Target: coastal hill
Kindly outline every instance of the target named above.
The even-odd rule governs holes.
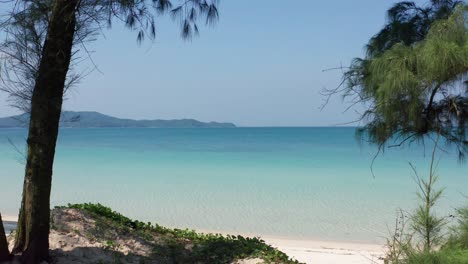
[[[232,123],[208,122],[203,122],[192,119],[166,120],[144,120],[122,119],[102,114],[97,112],[85,111],[77,112],[69,111],[62,112],[60,127],[73,128],[101,128],[124,127],[172,128],[232,128],[237,127]],[[0,128],[10,128],[27,127],[29,120],[29,114],[22,114],[20,115],[0,118]]]

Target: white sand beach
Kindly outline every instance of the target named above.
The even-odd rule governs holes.
[[[230,234],[239,234],[245,237],[259,237],[267,243],[285,253],[290,257],[303,263],[312,264],[384,264],[383,258],[385,250],[384,245],[354,242],[331,241],[316,239],[296,239],[287,237],[267,236],[249,233],[229,232],[218,232],[211,230],[197,230],[204,233],[217,233],[225,235]]]
[[[343,242],[321,241],[305,240],[297,240],[265,237],[263,239],[269,244],[279,249],[291,257],[301,262],[307,263],[320,264],[381,264],[384,262],[381,258],[384,253],[384,249],[383,245]]]
[[[17,216],[7,215],[3,215],[2,213],[2,220],[5,221],[17,222],[18,218]]]

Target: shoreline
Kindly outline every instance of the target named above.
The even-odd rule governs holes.
[[[383,264],[383,258],[385,251],[385,247],[383,244],[353,241],[335,241],[316,238],[312,239],[304,238],[296,238],[276,236],[267,235],[263,236],[258,234],[233,232],[226,232],[200,229],[196,232],[227,235],[234,233],[246,237],[258,237],[263,240],[268,244],[280,250],[285,253],[290,257],[303,263],[324,264],[346,263],[347,264]]]
[[[289,237],[273,236],[263,236],[258,234],[236,233],[237,235],[241,235],[247,237],[258,237],[263,240],[268,244],[280,250],[285,253],[290,257],[303,263],[326,264],[338,263],[355,264],[383,264],[382,258],[385,251],[384,245],[379,244],[353,241],[334,241],[319,239],[297,239]],[[204,233],[219,234],[226,235],[235,233],[236,232],[227,232],[199,229],[195,232]],[[4,222],[17,222],[17,217],[6,215],[1,217]]]
[[[277,248],[292,258],[304,263],[325,264],[337,263],[356,264],[383,264],[383,258],[385,250],[383,245],[333,241],[307,240],[302,240],[286,239],[270,237],[262,237],[265,242],[270,245]]]
[[[1,218],[2,216],[2,221],[5,222],[16,222],[18,221],[18,217],[17,216],[9,215],[3,215],[2,213]]]

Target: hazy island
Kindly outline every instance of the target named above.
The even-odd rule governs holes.
[[[125,127],[170,128],[234,128],[237,126],[233,123],[219,122],[202,122],[197,120],[191,119],[165,120],[143,120],[125,119],[114,117],[91,111],[81,111],[77,112],[73,111],[63,111],[61,117],[60,127],[69,128],[100,128]],[[30,115],[26,113],[19,115],[1,118],[0,119],[0,128],[15,128],[28,127]]]

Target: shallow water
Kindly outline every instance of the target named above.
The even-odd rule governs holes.
[[[7,235],[11,233],[11,231],[15,229],[16,227],[16,222],[6,221],[4,222],[3,222],[5,234]]]
[[[374,163],[375,179],[369,169],[376,147],[360,146],[354,138],[354,128],[267,128],[199,129],[102,128],[98,129],[64,129],[60,131],[53,181],[52,206],[78,202],[100,202],[133,218],[157,223],[165,226],[308,239],[321,239],[372,242],[381,241],[394,221],[398,207],[409,210],[415,206],[417,190],[408,161],[414,163],[421,175],[427,175],[431,147],[414,146],[404,149],[390,149]],[[22,129],[0,129],[0,210],[5,216],[18,213],[23,177],[26,130]],[[447,188],[438,208],[440,214],[453,214],[454,208],[468,203],[462,194],[468,195],[468,165],[460,165],[453,153],[438,153],[441,158],[438,170],[440,177],[439,186]]]

